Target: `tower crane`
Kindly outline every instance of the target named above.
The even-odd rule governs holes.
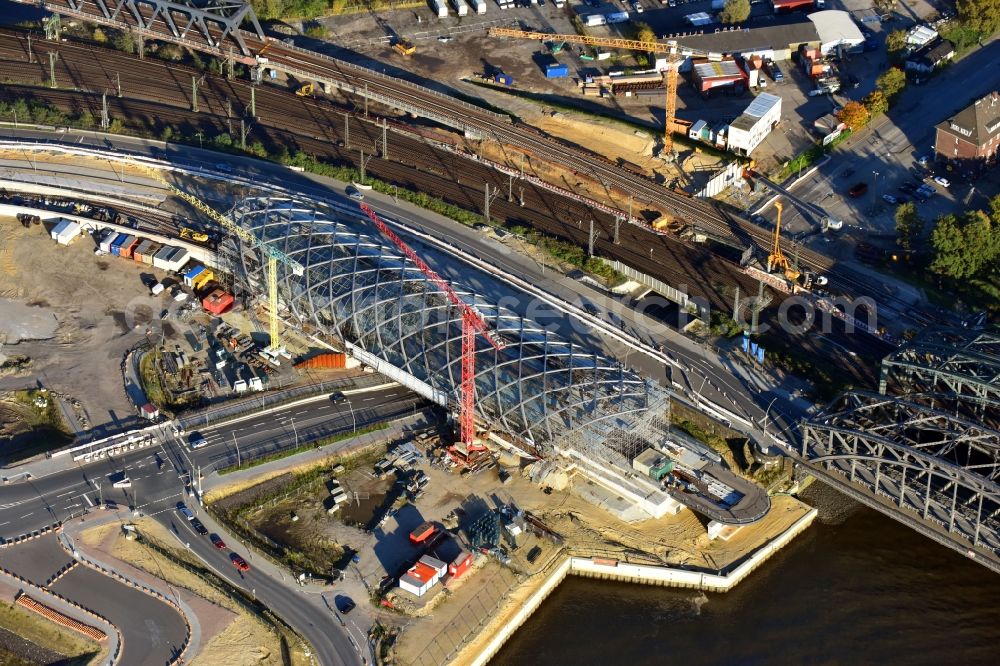
[[[477,333],[481,335],[499,352],[507,345],[497,332],[491,329],[479,311],[473,306],[462,300],[446,280],[442,278],[420,258],[412,248],[381,220],[373,208],[367,204],[361,203],[360,208],[369,217],[381,234],[394,244],[407,258],[414,262],[419,269],[433,284],[444,292],[450,302],[462,312],[462,340],[460,402],[460,440],[467,445],[473,444],[475,439],[475,417],[474,413],[475,391],[475,338]]]
[[[596,37],[581,35],[552,34],[539,32],[531,32],[507,28],[491,27],[488,32],[489,36],[544,41],[561,41],[572,43],[668,54],[667,66],[664,72],[665,100],[664,155],[673,153],[673,144],[672,133],[677,130],[676,108],[677,104],[677,93],[680,65],[684,58],[691,56],[700,56],[709,57],[709,53],[679,46],[676,40],[652,41]]]
[[[294,275],[301,277],[304,273],[304,267],[286,254],[255,236],[228,217],[220,213],[199,198],[181,189],[168,181],[162,172],[150,166],[130,159],[131,164],[164,186],[177,196],[199,210],[232,236],[260,251],[261,255],[267,259],[266,272],[269,314],[269,346],[264,353],[272,358],[284,352],[280,337],[278,310],[279,299],[278,294],[277,263],[280,262],[290,268]]]

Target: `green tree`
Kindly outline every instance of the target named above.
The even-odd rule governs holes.
[[[900,247],[907,251],[911,251],[922,233],[924,224],[920,217],[915,204],[911,202],[907,202],[898,206],[895,215],[895,224],[897,235],[897,242]]]
[[[996,225],[1000,226],[1000,193],[991,199],[989,203],[990,215],[991,218]]]
[[[930,265],[932,271],[943,276],[958,279],[965,277],[967,267],[964,250],[964,237],[957,218],[953,215],[946,215],[939,218],[931,234],[931,243],[934,253],[934,257]]]
[[[899,52],[906,48],[906,38],[907,32],[901,29],[890,31],[886,38],[886,44],[887,52],[891,54]]]
[[[232,137],[227,133],[221,133],[223,134],[216,135],[213,139],[213,143],[218,147],[223,148],[227,148],[233,145]]]
[[[906,82],[906,78],[904,72],[894,67],[892,67],[876,79],[876,89],[881,91],[890,101],[905,88]]]
[[[119,134],[123,132],[124,128],[123,123],[121,119],[116,118],[111,120],[108,130],[109,133],[115,134]]]
[[[983,211],[969,211],[965,216],[965,223],[963,227],[965,254],[965,260],[967,264],[967,276],[973,276],[980,274],[987,266],[991,265],[996,257],[998,246],[996,228],[989,216]]]
[[[78,116],[77,121],[80,127],[87,129],[92,128],[95,124],[95,119],[92,113],[84,109]]]
[[[137,44],[132,34],[128,32],[118,32],[112,40],[113,47],[118,50],[130,54],[136,53],[137,48]]]
[[[874,90],[865,97],[863,101],[864,106],[868,111],[871,117],[887,112],[889,108],[889,102],[884,93],[879,90]]]
[[[866,107],[859,102],[853,101],[848,101],[836,114],[837,118],[842,122],[846,124],[850,130],[856,131],[865,125],[869,119],[869,113]]]
[[[656,33],[653,30],[646,22],[636,22],[633,24],[632,39],[639,41],[652,43],[657,41]]]
[[[751,10],[749,0],[727,0],[723,8],[718,17],[721,22],[728,24],[737,24],[746,21],[750,14]]]
[[[93,31],[93,38],[95,42],[99,44],[103,44],[107,43],[108,39],[106,35],[102,29],[96,26]]]
[[[957,5],[958,16],[965,26],[980,33],[981,37],[990,37],[1000,28],[1000,0],[958,0]]]

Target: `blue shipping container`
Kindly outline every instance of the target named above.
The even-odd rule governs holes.
[[[568,76],[568,66],[564,64],[558,64],[556,65],[549,65],[546,70],[546,78],[562,78]]]
[[[111,254],[115,256],[119,256],[121,247],[128,237],[128,235],[124,234],[120,234],[113,242],[111,245]]]
[[[494,80],[495,83],[504,85],[509,86],[513,84],[513,79],[511,76],[504,74],[496,74]]]

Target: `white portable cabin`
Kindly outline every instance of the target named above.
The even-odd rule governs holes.
[[[52,239],[63,245],[68,245],[81,234],[82,227],[80,223],[69,220],[61,220],[52,230],[50,233]]]
[[[452,4],[454,7],[458,16],[467,16],[469,8],[467,3],[463,0],[452,0]]]
[[[486,13],[487,6],[486,5],[486,0],[470,0],[477,14],[482,15]]]
[[[430,0],[432,6],[436,13],[439,18],[446,18],[448,15],[448,9],[445,0]]]

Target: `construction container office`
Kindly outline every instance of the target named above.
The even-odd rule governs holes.
[[[766,93],[760,93],[741,115],[730,124],[728,134],[728,150],[739,155],[748,156],[768,135],[777,125],[781,118],[781,97]]]

